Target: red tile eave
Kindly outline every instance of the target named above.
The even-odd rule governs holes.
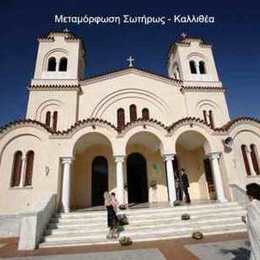
[[[189,123],[199,123],[204,125],[209,128],[211,127],[202,120],[202,119],[194,117],[187,117],[182,119],[181,119],[168,126],[166,126],[161,122],[157,120],[153,119],[145,119],[139,118],[132,122],[127,123],[122,129],[119,129],[114,125],[106,120],[95,118],[90,118],[79,121],[66,130],[62,131],[54,131],[50,128],[44,124],[38,121],[29,119],[24,119],[18,120],[11,122],[0,128],[0,134],[2,133],[11,127],[16,126],[36,125],[41,127],[51,134],[59,136],[62,135],[66,135],[70,133],[77,128],[86,124],[93,124],[94,127],[97,123],[106,125],[110,127],[119,133],[121,133],[132,126],[138,123],[148,123],[155,124],[159,126],[169,132],[177,126],[186,122]],[[226,124],[219,128],[211,129],[217,132],[224,132],[230,129],[233,124],[240,122],[257,122],[260,126],[260,120],[255,118],[245,117],[240,117],[230,121]]]

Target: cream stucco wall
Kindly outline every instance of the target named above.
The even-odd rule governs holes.
[[[243,158],[241,150],[241,145],[246,145],[249,149],[251,144],[255,144],[258,152],[258,161],[259,163],[260,140],[260,130],[259,125],[255,124],[246,124],[241,124],[236,127],[231,131],[230,135],[234,140],[234,146],[232,152],[225,152],[226,165],[229,178],[229,183],[236,184],[244,189],[247,183],[256,182],[260,183],[260,176],[254,172],[252,176],[247,176],[246,172]],[[248,156],[248,160],[251,160],[251,157]]]
[[[33,127],[26,127],[24,128],[19,128],[10,132],[1,139],[0,144],[0,174],[1,178],[0,185],[1,194],[0,199],[0,212],[10,213],[19,212],[23,212],[27,210],[32,210],[37,204],[46,194],[57,193],[57,186],[60,164],[59,166],[58,153],[58,149],[49,139],[47,134],[40,129],[36,129]],[[24,157],[29,150],[33,150],[35,154],[33,170],[32,187],[10,187],[14,153],[17,151],[22,151]]]
[[[180,166],[186,168],[191,177],[191,198],[196,199],[204,199],[208,198],[203,165],[203,157],[213,152],[221,153],[219,162],[226,197],[231,198],[228,184],[234,183],[244,188],[246,184],[253,181],[260,182],[260,176],[246,176],[240,149],[242,143],[248,145],[254,143],[260,153],[260,126],[255,120],[244,120],[219,131],[213,130],[202,122],[187,117],[202,118],[202,110],[212,110],[216,127],[221,127],[230,120],[222,84],[219,80],[210,46],[201,45],[199,40],[194,40],[189,44],[176,44],[177,51],[170,53],[170,65],[178,61],[182,82],[133,68],[126,69],[116,72],[83,80],[84,64],[84,49],[81,40],[64,38],[66,33],[55,34],[51,37],[40,40],[35,69],[34,78],[31,83],[26,118],[44,123],[47,111],[58,111],[58,131],[67,130],[62,133],[52,133],[39,124],[27,121],[12,124],[4,129],[0,129],[0,210],[6,213],[28,211],[48,193],[57,193],[60,198],[62,191],[62,170],[61,157],[73,157],[71,205],[77,207],[91,206],[91,163],[95,156],[105,155],[109,163],[109,190],[115,190],[116,185],[114,156],[124,156],[124,178],[126,182],[126,157],[133,152],[139,152],[146,158],[149,193],[149,201],[168,201],[165,167],[163,159],[164,155],[172,155],[177,153]],[[35,152],[32,187],[10,188],[13,156],[17,150],[26,151],[31,150]],[[117,124],[117,108],[124,108],[126,123],[129,122],[129,107],[133,103],[137,108],[137,117],[141,117],[142,108],[149,108],[150,117],[160,122],[146,121],[133,122],[120,132],[111,126]],[[191,150],[175,145],[180,135],[191,130],[197,132],[207,140],[204,145]],[[68,59],[68,72],[46,72],[46,61],[52,54],[59,60],[64,54]],[[203,75],[191,75],[188,63],[189,59],[205,60],[207,73]],[[229,136],[233,138],[234,143],[231,151],[225,151],[223,141]],[[83,121],[88,118],[105,119],[108,123],[100,121]],[[156,179],[157,189],[152,189],[149,183]],[[109,142],[105,142],[99,136],[103,136]],[[172,125],[171,130],[164,127]],[[150,134],[157,138],[146,137]]]
[[[83,93],[80,97],[79,102],[79,119],[82,119],[90,117],[102,118],[116,125],[117,123],[117,110],[122,107],[125,111],[125,121],[130,122],[129,108],[131,104],[135,104],[137,108],[137,117],[141,119],[142,115],[141,112],[143,108],[148,108],[150,113],[150,117],[159,120],[165,124],[169,124],[174,121],[180,119],[185,112],[185,108],[182,95],[175,84],[166,80],[165,82],[153,79],[134,71],[129,71],[129,72],[110,79],[101,80],[96,82],[87,81],[81,83]]]
[[[80,61],[82,56],[84,56],[84,51],[82,48],[81,39],[67,39],[72,36],[70,34],[62,33],[57,33],[55,34],[50,34],[48,39],[39,39],[39,43],[37,55],[34,75],[34,79],[78,79],[82,69],[84,72],[84,67]],[[49,57],[55,57],[57,61],[57,65],[58,67],[60,58],[65,57],[68,59],[67,72],[53,71],[47,71],[47,65]]]
[[[78,117],[78,94],[77,90],[58,91],[50,91],[42,90],[40,91],[30,91],[27,111],[26,118],[36,120],[45,123],[47,111],[53,112],[58,111],[57,130],[63,130],[69,128],[77,121]]]
[[[209,195],[208,190],[205,173],[205,170],[203,161],[206,157],[204,151],[202,147],[189,151],[182,147],[181,145],[177,145],[177,155],[176,153],[178,160],[179,168],[184,168],[188,176],[190,184],[190,189],[189,187],[190,192],[191,200],[205,200],[209,199]]]
[[[204,119],[203,114],[203,110],[209,111],[210,110],[212,111],[213,115],[214,126],[216,127],[220,127],[230,120],[229,114],[225,97],[223,92],[219,92],[204,91],[200,92],[196,91],[187,91],[186,89],[185,94],[185,99],[187,110],[187,114],[190,116],[198,117],[202,119],[203,120]],[[208,121],[209,123],[209,118]]]
[[[180,79],[186,81],[216,82],[216,84],[219,80],[212,51],[211,46],[203,43],[201,39],[191,39],[187,38],[180,43],[176,43],[174,47],[170,51],[169,56],[168,73],[170,77],[173,77],[172,69],[176,63],[179,69],[180,75]],[[191,74],[189,64],[192,59],[194,61],[198,64],[199,61],[205,61],[206,74]]]

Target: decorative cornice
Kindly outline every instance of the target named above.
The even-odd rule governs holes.
[[[144,125],[142,126],[146,127],[146,124],[153,124],[158,126],[162,128],[167,131],[167,126],[166,126],[161,122],[157,120],[153,119],[147,119],[139,118],[131,122],[128,122],[123,128],[119,129],[117,129],[119,133],[123,133],[122,134],[134,126],[140,125]]]
[[[85,54],[86,50],[86,49],[84,41],[80,38],[75,35],[74,33],[67,31],[68,32],[56,31],[50,31],[45,35],[38,38],[38,41],[41,42],[54,42],[55,40],[55,35],[60,35],[64,36],[64,40],[68,42],[80,42],[82,43],[82,47],[84,51]]]
[[[53,136],[65,136],[71,133],[77,129],[79,129],[83,127],[92,125],[94,130],[97,124],[105,125],[118,132],[118,134],[122,134],[128,130],[132,127],[139,125],[143,125],[145,127],[150,125],[148,124],[153,124],[158,126],[167,131],[167,132],[171,132],[178,127],[185,124],[189,124],[198,123],[204,126],[210,130],[216,133],[220,133],[227,132],[233,127],[241,123],[251,122],[259,124],[260,128],[260,120],[255,118],[245,117],[241,117],[234,119],[230,121],[226,124],[219,128],[212,129],[209,125],[205,123],[202,119],[194,117],[186,117],[175,122],[169,126],[165,126],[162,122],[154,119],[146,119],[138,118],[137,120],[127,123],[122,129],[118,129],[115,125],[105,120],[96,118],[90,118],[79,121],[66,130],[60,131],[55,131],[50,128],[44,124],[38,121],[29,119],[17,120],[9,123],[0,128],[0,135],[6,131],[16,127],[29,126],[39,126],[45,130]]]
[[[16,120],[9,123],[0,128],[0,134],[4,133],[3,132],[8,130],[14,127],[21,126],[39,126],[43,128],[45,130],[50,133],[54,133],[54,131],[46,125],[38,121],[30,119],[19,119],[21,120]]]
[[[46,90],[44,91],[49,90],[47,91],[54,90],[74,90],[81,91],[81,89],[80,85],[60,85],[56,84],[58,85],[30,85],[28,88],[28,90]]]
[[[81,81],[81,85],[95,83],[95,82],[105,80],[110,79],[132,73],[154,79],[163,81],[164,82],[170,84],[174,84],[179,86],[181,83],[181,81],[179,80],[172,79],[166,76],[162,75],[156,74],[152,72],[138,68],[124,68],[126,69],[121,69],[108,72],[98,75],[92,76]]]
[[[65,39],[70,40],[79,40],[79,39],[74,33],[70,32],[53,31],[48,32],[46,35],[45,35],[41,37],[38,38],[38,40],[54,40],[54,36],[56,35],[60,35],[64,36]]]
[[[217,131],[221,131],[222,132],[227,131],[234,127],[236,125],[241,124],[239,123],[253,122],[259,124],[259,128],[260,126],[260,120],[256,118],[246,117],[240,117],[236,118],[230,121],[221,127],[220,128],[216,128],[213,130]]]
[[[182,119],[181,119],[175,122],[168,127],[167,128],[167,129],[169,132],[176,128],[177,127],[183,124],[192,123],[190,124],[194,123],[198,123],[203,125],[212,130],[213,129],[211,129],[209,124],[205,123],[205,121],[199,118],[193,117],[187,117]]]
[[[52,134],[60,136],[66,135],[70,133],[71,133],[78,128],[81,128],[85,126],[92,125],[94,129],[95,128],[95,124],[101,124],[106,125],[117,131],[116,125],[115,127],[112,123],[111,123],[106,120],[95,118],[87,118],[89,119],[85,119],[77,121],[76,123],[66,130],[61,131],[57,131],[54,133]]]
[[[212,45],[208,43],[203,39],[202,38],[189,36],[189,37],[182,38],[178,38],[175,43],[177,45],[186,46],[190,46],[190,45],[193,40],[193,42],[196,41],[200,43],[198,44],[202,47],[207,47],[205,48],[212,47]]]
[[[182,86],[180,90],[182,91],[180,92],[185,92],[189,91],[190,92],[197,91],[214,92],[225,92],[226,89],[222,87],[214,87],[198,86]]]

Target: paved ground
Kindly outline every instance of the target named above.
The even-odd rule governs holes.
[[[185,247],[189,250],[196,256],[200,259],[207,260],[219,260],[217,259],[226,260],[242,260],[249,259],[250,252],[248,240],[235,240],[231,241],[225,241],[213,243],[207,243],[192,245],[186,245]]]
[[[4,247],[6,244],[4,243],[1,244],[0,242],[0,248]]]
[[[18,257],[14,258],[9,258],[7,259],[14,260],[67,260],[72,260],[70,259],[77,260],[130,260],[166,260],[166,259],[158,249],[148,249],[144,250],[129,250],[113,252],[90,253],[84,254],[65,255],[43,256]]]
[[[106,245],[84,246],[56,248],[44,248],[31,251],[18,251],[17,248],[18,239],[0,239],[0,244],[5,244],[0,250],[0,259],[31,260],[52,260],[71,259],[76,260],[80,259],[93,260],[141,260],[145,259],[152,260],[193,260],[201,259],[206,260],[207,253],[210,252],[210,260],[220,259],[237,259],[235,260],[241,259],[245,260],[247,258],[234,258],[238,256],[243,256],[244,249],[247,245],[243,241],[247,240],[247,234],[243,233],[236,233],[238,234],[233,234],[213,236],[207,236],[198,241],[191,238],[183,239],[178,239],[155,241],[133,243],[133,245],[125,247],[118,245],[120,244]],[[236,256],[232,258],[231,253]],[[227,256],[230,258],[223,258],[223,256]]]

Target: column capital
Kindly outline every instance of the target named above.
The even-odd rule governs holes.
[[[219,152],[214,152],[207,154],[207,158],[209,158],[211,160],[220,158],[221,153]]]
[[[114,159],[116,163],[120,162],[123,163],[124,161],[125,156],[123,155],[116,155],[115,154]]]
[[[73,160],[73,157],[62,157],[61,160],[62,164],[71,164]]]
[[[174,158],[175,154],[173,153],[171,154],[165,154],[163,155],[164,161],[170,161],[174,160]]]

